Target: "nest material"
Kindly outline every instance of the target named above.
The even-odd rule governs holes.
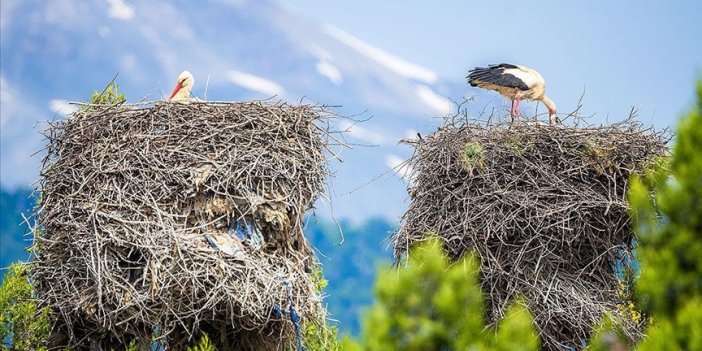
[[[34,273],[38,294],[59,314],[72,343],[94,349],[102,337],[119,343],[147,339],[156,333],[169,349],[177,349],[199,329],[217,329],[219,346],[229,349],[274,349],[295,343],[295,329],[288,316],[290,306],[305,320],[317,321],[325,317],[312,275],[316,262],[302,232],[302,216],[322,192],[328,171],[325,154],[329,135],[318,121],[330,116],[322,107],[268,102],[161,104],[144,108],[129,106],[96,107],[75,114],[66,121],[51,124],[47,132],[48,152],[42,167],[41,193]],[[247,223],[259,237],[237,237],[240,223]],[[218,251],[207,238],[234,249],[228,253]]]
[[[605,312],[613,314],[629,337],[635,340],[641,337],[641,325],[625,315],[619,306],[622,302],[620,266],[632,257],[634,235],[630,224],[626,192],[630,175],[641,171],[658,157],[667,154],[666,133],[645,129],[630,119],[620,124],[580,128],[533,125],[512,126],[473,121],[450,122],[425,140],[405,141],[415,147],[415,153],[408,163],[414,170],[413,183],[409,189],[411,202],[392,241],[397,259],[415,243],[435,234],[441,238],[449,255],[457,259],[469,251],[475,251],[481,259],[481,283],[486,299],[489,323],[494,323],[504,315],[507,306],[519,295],[525,296],[546,350],[580,349]]]

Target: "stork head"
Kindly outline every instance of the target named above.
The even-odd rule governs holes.
[[[558,118],[556,114],[556,106],[554,102],[551,99],[544,95],[542,99],[541,99],[544,104],[547,108],[549,112],[549,120],[551,125],[555,125],[558,121]]]
[[[171,94],[168,100],[171,101],[187,101],[189,98],[191,90],[194,84],[194,78],[192,74],[188,71],[184,71],[178,76],[177,80],[176,85]]]

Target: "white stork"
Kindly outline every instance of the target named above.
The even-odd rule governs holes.
[[[188,71],[184,71],[178,76],[176,85],[172,93],[168,99],[168,101],[173,102],[188,102],[190,97],[190,93],[192,88],[194,84],[194,78],[192,74]]]
[[[545,81],[541,75],[536,71],[530,68],[523,66],[503,63],[496,65],[490,65],[486,68],[482,67],[477,67],[471,70],[466,78],[468,79],[468,83],[472,86],[496,91],[502,95],[512,100],[511,117],[518,122],[520,117],[519,104],[521,99],[537,100],[543,102],[549,112],[549,121],[551,125],[557,124],[556,107],[554,102],[545,95]]]

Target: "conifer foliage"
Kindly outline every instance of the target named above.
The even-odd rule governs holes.
[[[641,268],[641,275],[636,284],[640,306],[651,318],[648,336],[639,346],[639,350],[702,350],[702,80],[697,83],[697,105],[680,121],[677,137],[669,165],[670,179],[663,170],[653,170],[646,176],[633,182],[630,193],[630,198],[640,246],[638,251]]]
[[[662,160],[642,177],[634,177],[629,192],[631,210],[639,245],[637,249],[640,268],[640,275],[634,284],[638,302],[637,307],[641,309],[649,324],[645,337],[635,348],[640,351],[657,350],[702,350],[702,151],[702,80],[697,83],[697,103],[689,113],[681,119],[671,157]],[[602,324],[599,331],[592,338],[591,351],[627,349],[633,347],[622,337],[617,325],[608,318]]]
[[[486,328],[483,298],[479,283],[479,264],[472,254],[457,262],[451,264],[444,253],[439,240],[433,238],[411,249],[406,267],[396,270],[381,267],[375,286],[376,302],[365,314],[361,339],[357,344],[346,339],[345,344],[347,350],[510,350],[538,350],[539,340],[530,315],[522,303],[516,300],[496,329]]]

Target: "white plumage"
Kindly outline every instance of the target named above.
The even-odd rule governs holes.
[[[194,78],[192,74],[188,71],[184,71],[178,76],[176,85],[172,93],[168,99],[168,101],[175,102],[182,102],[186,103],[189,102],[191,90],[194,84]]]
[[[548,109],[550,124],[555,125],[557,120],[555,103],[545,95],[545,80],[538,72],[530,68],[523,66],[503,63],[498,65],[490,65],[487,67],[477,67],[470,71],[467,77],[469,84],[472,86],[496,91],[512,100],[511,116],[519,122],[519,104],[521,100],[525,99],[542,101]]]

